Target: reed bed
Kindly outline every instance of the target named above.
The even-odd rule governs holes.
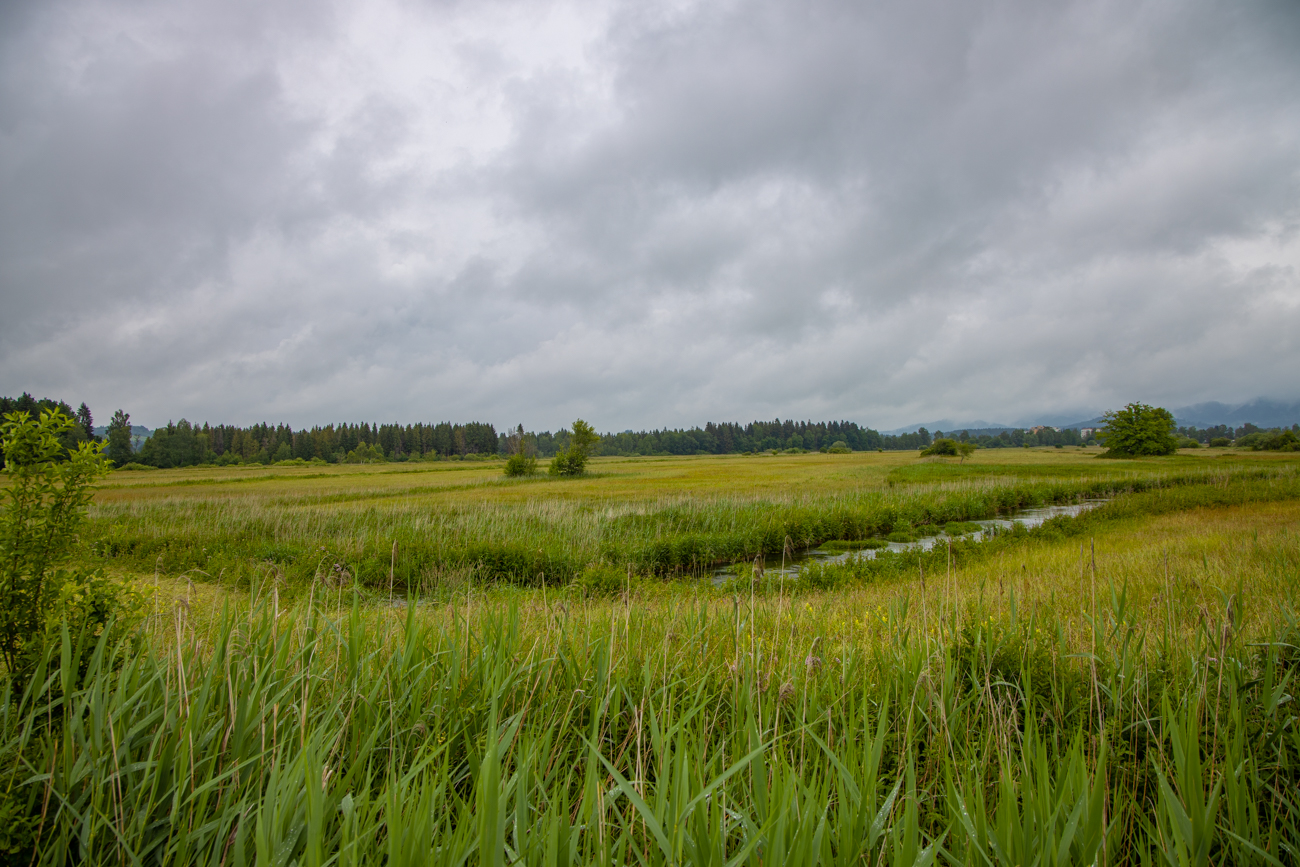
[[[1300,575],[1299,502],[1278,479],[1228,480],[1223,484],[1154,489],[1120,498],[1081,535],[1051,531],[1008,537],[988,555],[828,593],[748,581],[746,587],[642,581],[609,598],[585,599],[570,590],[465,584],[429,603],[386,604],[384,593],[317,582],[288,604],[270,567],[246,588],[177,585],[128,644],[91,644],[68,633],[47,649],[46,672],[6,696],[0,725],[10,858],[44,864],[1027,864],[1292,864],[1300,857],[1300,737],[1293,702],[1300,632],[1294,612]]]

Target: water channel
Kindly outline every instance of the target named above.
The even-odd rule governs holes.
[[[813,548],[801,550],[783,558],[779,555],[764,557],[764,571],[769,574],[796,577],[803,565],[809,562],[833,563],[842,562],[855,557],[874,558],[878,551],[901,551],[928,550],[949,538],[946,533],[941,532],[912,542],[887,542],[880,548],[842,551]],[[1019,510],[1007,516],[967,522],[979,525],[979,530],[963,534],[959,538],[980,541],[989,533],[1012,528],[1017,523],[1028,529],[1038,527],[1050,519],[1061,516],[1074,516],[1104,504],[1107,499],[1093,499],[1077,503]],[[716,585],[735,577],[734,564],[713,569],[712,580]]]

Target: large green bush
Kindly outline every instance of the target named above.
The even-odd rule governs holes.
[[[512,477],[530,476],[537,472],[537,461],[535,456],[521,452],[517,452],[508,458],[504,467],[504,475]]]

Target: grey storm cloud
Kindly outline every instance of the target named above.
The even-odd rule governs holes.
[[[212,422],[472,419],[553,429],[581,414],[603,430],[765,418],[846,418],[883,429],[934,416],[1001,418],[1102,409],[1138,399],[1170,405],[1300,395],[1300,6],[1290,2],[725,2],[721,3],[121,2],[6,3],[0,25],[0,394],[28,391],[89,403],[100,417],[121,406],[150,426],[183,416]]]

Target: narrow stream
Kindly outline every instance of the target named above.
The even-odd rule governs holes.
[[[843,551],[828,551],[817,548],[804,549],[784,558],[779,555],[764,557],[764,571],[769,574],[796,576],[804,564],[813,561],[827,563],[842,562],[854,557],[875,558],[878,551],[891,551],[928,550],[949,537],[946,533],[941,532],[912,542],[888,542],[881,548]],[[1102,505],[1108,499],[1095,499],[1072,504],[1020,510],[1008,516],[967,522],[981,526],[980,530],[962,534],[959,538],[981,541],[991,528],[1009,529],[1015,524],[1021,524],[1027,529],[1038,527],[1048,520],[1060,516],[1074,516]],[[711,576],[714,584],[720,584],[734,577],[733,564],[714,569]]]

